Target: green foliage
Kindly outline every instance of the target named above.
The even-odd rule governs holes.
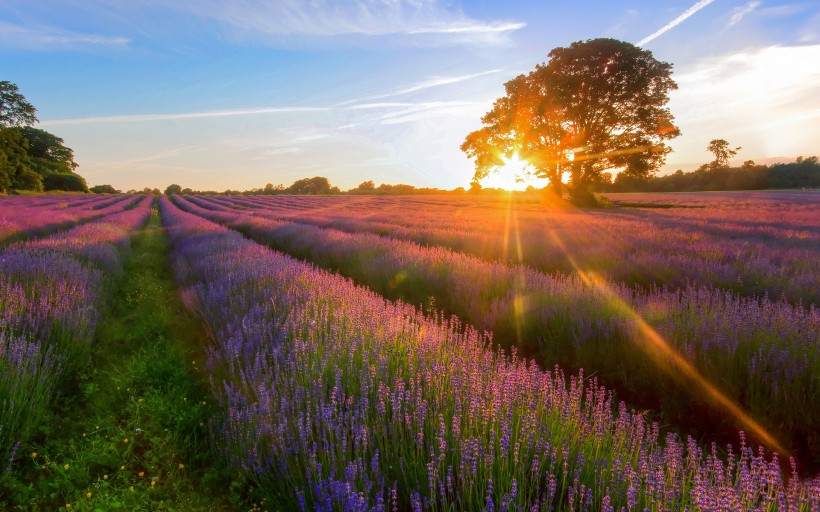
[[[46,176],[50,174],[71,174],[78,166],[73,159],[73,150],[65,146],[63,139],[43,130],[30,127],[19,128],[21,134],[28,142],[27,152],[29,159],[29,165],[42,176]]]
[[[56,190],[84,192],[88,192],[88,187],[85,179],[78,175],[73,173],[69,174],[50,174],[45,176],[43,180],[44,189],[47,191]]]
[[[29,165],[30,161],[27,151],[28,149],[28,142],[22,135],[19,129],[5,128],[0,127],[0,161],[0,191],[5,192],[12,188],[17,175],[31,170]]]
[[[114,188],[113,186],[108,184],[102,185],[97,185],[89,189],[90,192],[97,194],[121,194],[122,191]]]
[[[11,186],[11,168],[9,163],[8,156],[2,151],[0,151],[0,193],[6,193]],[[0,132],[0,136],[2,135]]]
[[[27,167],[22,167],[16,174],[12,182],[12,187],[18,190],[22,190],[40,192],[44,190],[44,182],[41,175]]]

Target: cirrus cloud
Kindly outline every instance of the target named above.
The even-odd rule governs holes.
[[[0,21],[0,46],[7,48],[43,49],[51,50],[56,49],[74,49],[80,47],[123,46],[130,44],[129,38],[82,33],[48,26],[28,26]]]
[[[318,38],[351,36],[366,37],[405,37],[422,44],[468,44],[487,45],[507,43],[509,34],[526,26],[523,22],[500,20],[484,21],[469,17],[460,10],[438,0],[358,0],[342,2],[330,0],[316,0],[309,2],[298,0],[280,0],[273,2],[254,0],[227,2],[219,0],[152,0],[151,3],[211,20],[228,28],[233,37],[259,39],[266,41],[275,41],[286,36],[297,36]]]

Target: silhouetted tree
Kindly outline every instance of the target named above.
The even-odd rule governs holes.
[[[329,180],[324,177],[316,177],[312,178],[306,178],[295,181],[286,191],[293,194],[312,195],[319,195],[331,193],[331,186]]]
[[[738,147],[731,149],[730,144],[725,139],[714,139],[709,142],[707,149],[708,151],[714,154],[715,158],[708,166],[709,169],[715,169],[724,168],[729,166],[729,160],[736,155],[742,148]]]
[[[375,183],[371,180],[363,182],[356,187],[350,190],[349,192],[355,194],[371,194],[375,193],[376,189]]]
[[[661,166],[669,149],[663,142],[680,134],[666,105],[669,91],[678,88],[671,76],[672,65],[655,59],[650,52],[626,42],[609,39],[594,39],[551,50],[548,63],[539,65],[527,75],[520,75],[505,84],[506,95],[495,102],[493,109],[482,118],[485,127],[469,134],[461,147],[470,158],[475,158],[475,180],[481,179],[503,163],[502,156],[510,156],[515,150],[535,168],[535,174],[548,180],[559,191],[561,174],[568,169],[571,174],[571,194],[576,202],[594,202],[589,190],[605,169],[626,169],[634,176],[650,176]]]

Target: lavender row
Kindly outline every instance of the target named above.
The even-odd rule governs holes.
[[[48,235],[60,229],[65,229],[82,222],[96,219],[134,205],[139,198],[132,196],[24,196],[22,197],[5,197],[0,200],[0,245],[16,240]]]
[[[809,510],[820,505],[820,485],[787,478],[776,460],[743,445],[725,462],[713,450],[704,452],[692,439],[682,442],[672,435],[659,441],[657,425],[648,425],[642,416],[613,405],[609,392],[581,374],[568,378],[559,370],[545,372],[528,360],[489,349],[489,339],[471,327],[425,314],[401,302],[392,303],[350,281],[277,253],[221,226],[177,209],[164,197],[159,204],[172,244],[172,265],[188,306],[206,320],[214,342],[208,354],[211,388],[223,412],[212,424],[213,443],[267,495],[269,507],[290,510],[609,510],[680,509]]]
[[[21,445],[25,444],[41,422],[54,398],[60,394],[63,386],[87,360],[102,305],[105,286],[122,271],[121,258],[129,249],[129,233],[147,220],[153,198],[142,198],[134,209],[111,214],[50,237],[15,243],[0,252],[0,454],[4,455],[3,475],[12,470],[12,464]]]
[[[553,364],[596,371],[607,384],[617,387],[631,402],[661,410],[664,420],[684,429],[722,430],[728,438],[736,437],[737,428],[760,431],[759,439],[780,450],[794,451],[808,469],[820,452],[820,419],[813,412],[820,409],[820,312],[778,301],[742,297],[722,290],[692,287],[681,290],[654,289],[644,292],[611,283],[592,274],[546,275],[526,266],[492,263],[437,247],[423,247],[413,243],[367,234],[354,234],[233,212],[206,210],[183,198],[174,198],[185,209],[237,229],[273,247],[342,273],[390,298],[402,298],[420,304],[434,300],[436,305],[494,334],[497,343],[516,346],[549,366]],[[741,409],[734,415],[727,413],[727,400]],[[745,420],[743,411],[750,412],[762,425]]]
[[[793,302],[820,304],[820,207],[810,202],[801,202],[788,195],[782,202],[760,200],[756,208],[735,198],[734,208],[694,208],[613,210],[605,213],[547,209],[530,204],[476,202],[472,204],[450,198],[428,198],[424,201],[414,198],[321,198],[207,198],[211,203],[249,209],[253,214],[353,232],[368,232],[427,245],[437,245],[478,256],[489,261],[523,262],[543,271],[570,273],[580,270],[602,273],[611,280],[646,286],[653,284],[684,287],[688,284],[713,285],[748,294],[768,294],[776,299],[783,295]]]

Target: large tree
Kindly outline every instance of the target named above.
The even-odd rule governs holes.
[[[493,109],[482,118],[484,127],[468,135],[462,147],[469,157],[475,158],[476,181],[501,166],[503,156],[509,157],[514,150],[531,163],[537,175],[548,179],[557,188],[563,171],[571,172],[571,194],[576,198],[587,197],[590,185],[600,180],[601,173],[608,169],[625,170],[635,176],[647,176],[657,171],[669,150],[663,142],[680,134],[673,124],[673,118],[667,106],[669,91],[678,88],[671,76],[672,65],[655,59],[650,52],[626,42],[610,39],[594,39],[551,50],[548,61],[526,75],[521,75],[505,84],[506,95],[495,102]]]
[[[63,190],[88,191],[85,180],[73,171],[78,167],[73,158],[73,151],[64,145],[63,139],[43,130],[31,127],[37,121],[36,110],[19,91],[17,85],[7,81],[0,81],[0,192],[5,192],[10,189],[23,190]]]

